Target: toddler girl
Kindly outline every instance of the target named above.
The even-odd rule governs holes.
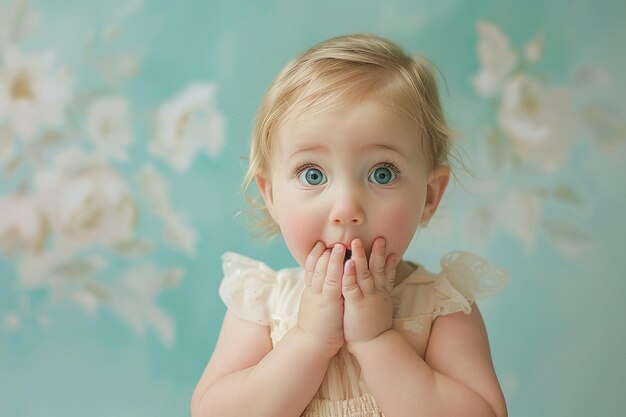
[[[257,116],[245,188],[255,180],[263,201],[264,227],[280,232],[299,267],[274,271],[261,262],[233,253],[223,255],[225,277],[219,291],[228,308],[215,350],[192,397],[193,417],[308,416],[506,416],[505,402],[493,367],[483,320],[473,300],[499,291],[509,280],[504,270],[466,252],[452,252],[442,258],[440,273],[431,273],[418,264],[401,259],[417,229],[434,215],[451,176],[448,163],[451,135],[444,118],[432,70],[423,58],[405,55],[396,45],[376,36],[359,34],[331,39],[308,50],[287,65],[268,89]]]

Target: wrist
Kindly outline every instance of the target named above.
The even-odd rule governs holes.
[[[358,359],[368,355],[374,351],[379,351],[382,347],[383,349],[385,344],[393,339],[397,333],[393,328],[389,328],[381,333],[377,336],[369,340],[346,343],[346,347],[348,351]]]
[[[331,341],[321,339],[309,333],[308,333],[299,326],[294,326],[289,332],[303,344],[303,349],[312,355],[320,357],[331,358],[340,350],[344,343],[343,338]]]

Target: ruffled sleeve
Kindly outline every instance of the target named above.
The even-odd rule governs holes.
[[[471,304],[476,300],[492,296],[500,292],[508,285],[509,275],[503,268],[468,252],[456,251],[446,254],[441,260],[441,271],[437,277],[435,285],[435,298],[433,319],[441,315],[445,315],[461,311],[467,314],[471,313]]]
[[[224,277],[219,290],[220,296],[230,311],[242,319],[263,325],[269,326],[273,290],[276,282],[276,272],[263,263],[232,252],[227,252],[222,257],[223,263]]]

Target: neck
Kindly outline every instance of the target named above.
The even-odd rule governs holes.
[[[395,283],[396,287],[399,284],[405,279],[412,273],[414,272],[416,268],[414,266],[403,260],[401,260],[398,264],[396,270],[396,276]]]

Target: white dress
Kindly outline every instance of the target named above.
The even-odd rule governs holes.
[[[505,270],[498,266],[467,252],[454,251],[441,258],[441,272],[435,274],[418,265],[413,265],[416,270],[394,288],[391,294],[394,306],[393,327],[405,337],[420,356],[424,357],[432,323],[437,317],[461,311],[470,314],[474,300],[496,294],[507,285],[509,278]],[[224,276],[219,294],[231,312],[243,319],[269,327],[273,346],[277,344],[287,331],[296,325],[301,293],[304,288],[303,271],[300,267],[275,271],[263,263],[228,251],[223,257]],[[306,417],[318,416],[327,417],[343,416],[379,417],[383,415],[364,383],[358,361],[343,347],[331,361],[322,385],[302,415]]]

